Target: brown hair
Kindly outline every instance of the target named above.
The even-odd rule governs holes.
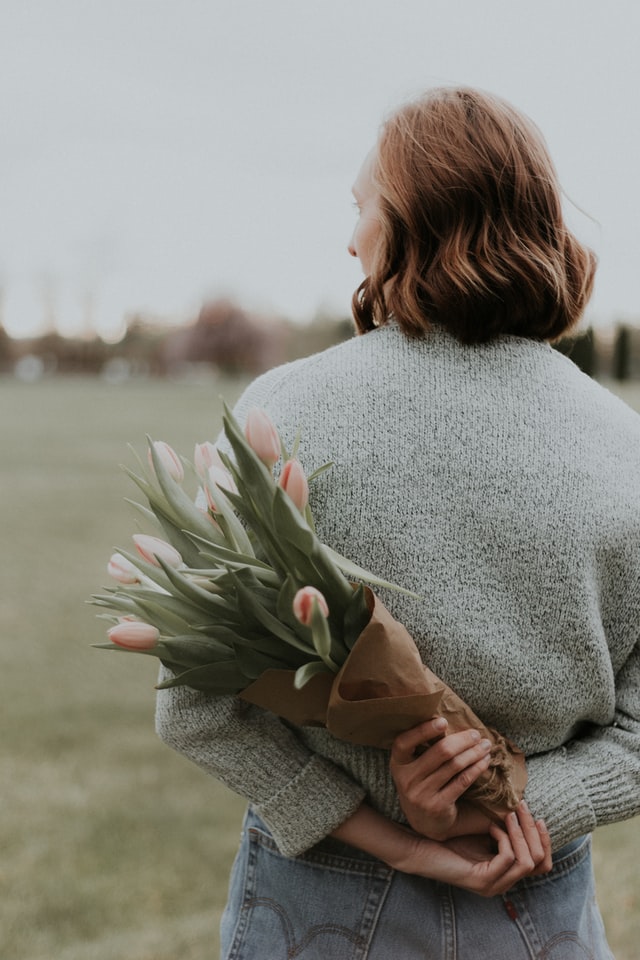
[[[381,231],[370,274],[355,292],[352,305],[359,333],[384,324],[392,316],[409,335],[423,335],[433,325],[443,326],[464,343],[486,342],[505,333],[537,339],[557,339],[579,321],[591,293],[596,265],[595,255],[575,238],[564,223],[557,175],[541,134],[530,120],[497,97],[467,88],[437,88],[398,110],[383,124],[374,165],[374,180],[379,192]]]

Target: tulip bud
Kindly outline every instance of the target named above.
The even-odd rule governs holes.
[[[181,482],[184,478],[184,471],[182,463],[177,453],[168,444],[163,441],[153,441],[153,448],[170,476],[177,482]],[[151,453],[151,449],[148,450],[149,464],[153,467],[153,458]]]
[[[195,445],[194,456],[194,464],[197,474],[201,477],[205,477],[211,467],[216,466],[221,468],[224,466],[217,449],[213,443],[207,441]]]
[[[296,618],[305,626],[310,626],[313,613],[313,604],[316,600],[322,614],[325,618],[329,616],[329,609],[325,598],[321,592],[312,586],[305,586],[297,591],[293,600],[293,611]]]
[[[156,646],[160,635],[158,629],[151,625],[140,621],[128,621],[117,624],[108,631],[108,636],[111,641],[119,646],[132,650],[150,650]]]
[[[140,582],[141,573],[131,562],[119,553],[115,552],[110,558],[107,569],[110,576],[122,584],[131,584]]]
[[[259,408],[251,408],[248,413],[245,428],[245,436],[250,446],[267,467],[272,468],[279,458],[281,451],[280,439],[276,429],[268,415]]]
[[[174,568],[178,568],[183,566],[183,561],[179,552],[167,542],[155,537],[142,534],[134,534],[133,539],[137,550],[144,560],[155,566],[161,566],[157,558],[160,557],[165,564]]]
[[[291,459],[285,463],[279,479],[279,485],[288,495],[299,510],[303,513],[308,503],[309,493],[309,489],[307,479],[303,469],[299,461],[295,459]]]
[[[212,491],[211,487],[219,487],[224,490],[234,493],[238,493],[234,480],[227,470],[214,465],[208,469],[207,473],[210,483],[204,485],[204,495],[206,500],[207,508],[205,512],[218,513],[218,508],[215,501],[215,495]]]
[[[209,485],[205,485],[204,489],[204,493],[206,501],[207,506],[205,511],[210,515],[212,513],[214,514],[218,512],[218,510],[212,493],[209,487]]]
[[[237,494],[238,492],[236,485],[232,476],[227,469],[214,465],[209,468],[208,475],[212,483],[220,488],[229,492]]]

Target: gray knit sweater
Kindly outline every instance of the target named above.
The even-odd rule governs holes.
[[[393,323],[311,357],[270,371],[250,386],[235,409],[240,421],[254,404],[267,410],[290,446],[299,427],[303,436],[299,456],[308,473],[330,459],[336,465],[313,484],[312,503],[320,538],[366,568],[419,594],[423,600],[383,591],[380,598],[413,635],[424,661],[484,719],[512,739],[527,753],[529,807],[547,822],[555,848],[598,825],[640,813],[640,417],[546,344],[509,336],[489,345],[465,347],[440,330],[421,340],[408,340]],[[157,707],[157,732],[168,743],[253,803],[285,854],[296,855],[316,843],[350,815],[364,798],[386,816],[403,821],[384,751],[350,745],[317,728],[292,729],[272,715],[230,697],[215,698],[184,688],[160,692]]]

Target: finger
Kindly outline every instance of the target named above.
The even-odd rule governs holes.
[[[531,854],[535,867],[532,873],[537,875],[549,872],[553,864],[552,859],[551,840],[543,820],[535,821],[525,801],[522,801],[517,810],[517,815]]]
[[[540,833],[525,801],[521,801],[516,811],[520,826],[529,849],[530,854],[536,866],[543,861],[545,854],[543,845]]]
[[[491,860],[483,865],[482,877],[477,887],[477,892],[484,896],[493,896],[504,892],[514,884],[511,878],[514,867],[518,865],[509,834],[503,829],[494,823],[489,826],[489,833],[497,845],[497,852]]]
[[[447,765],[452,770],[442,767],[442,774],[446,779],[452,771],[454,775],[448,779],[440,790],[442,800],[447,803],[456,803],[488,768],[491,762],[491,745],[485,740],[471,751],[467,751],[454,761]],[[463,764],[467,765],[459,772],[453,772]]]
[[[436,717],[410,729],[398,735],[393,742],[391,753],[391,761],[396,764],[404,764],[412,762],[415,758],[415,752],[418,747],[422,746],[443,735],[447,727],[447,721],[441,717]]]
[[[536,825],[544,853],[543,859],[538,865],[534,873],[538,875],[547,873],[553,868],[552,850],[551,839],[545,823],[542,819],[536,821]]]
[[[527,838],[525,835],[518,816],[515,812],[510,812],[506,818],[505,825],[510,838],[517,862],[523,870],[522,876],[526,875],[534,869],[535,865],[529,846]]]
[[[491,742],[487,740],[479,740],[479,733],[474,730],[450,735],[430,748],[413,762],[411,770],[412,782],[429,779],[428,789],[446,792],[446,801],[452,802],[458,799],[487,767],[490,761]],[[469,769],[479,764],[473,771]]]
[[[488,866],[482,888],[479,892],[486,896],[500,895],[506,892],[519,880],[532,872],[521,861],[522,851],[516,848],[521,847],[521,831],[516,817],[510,814],[504,824],[509,828],[505,830],[495,824],[490,824],[489,833],[494,839],[498,846],[498,853]],[[514,821],[509,822],[511,816]]]
[[[465,751],[471,749],[480,743],[480,733],[476,730],[468,730],[443,736],[435,742],[431,742],[427,749],[418,754],[414,754],[407,762],[411,762],[419,776],[430,775],[435,770],[457,757]]]

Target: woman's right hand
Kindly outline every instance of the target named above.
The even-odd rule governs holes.
[[[443,842],[433,842],[415,835],[412,849],[397,862],[392,864],[396,869],[454,885],[486,897],[503,894],[524,877],[546,873],[552,868],[550,839],[543,821],[534,821],[526,805],[522,802],[516,812],[508,815],[503,828],[491,823],[489,834],[496,846],[491,846],[487,836],[460,837]]]
[[[490,819],[464,801],[464,794],[488,768],[491,761],[491,742],[483,739],[477,730],[470,729],[446,735],[448,723],[445,718],[438,717],[416,726],[397,736],[392,747],[389,764],[401,807],[411,827],[418,833],[433,840],[443,841],[465,834],[488,833]]]

